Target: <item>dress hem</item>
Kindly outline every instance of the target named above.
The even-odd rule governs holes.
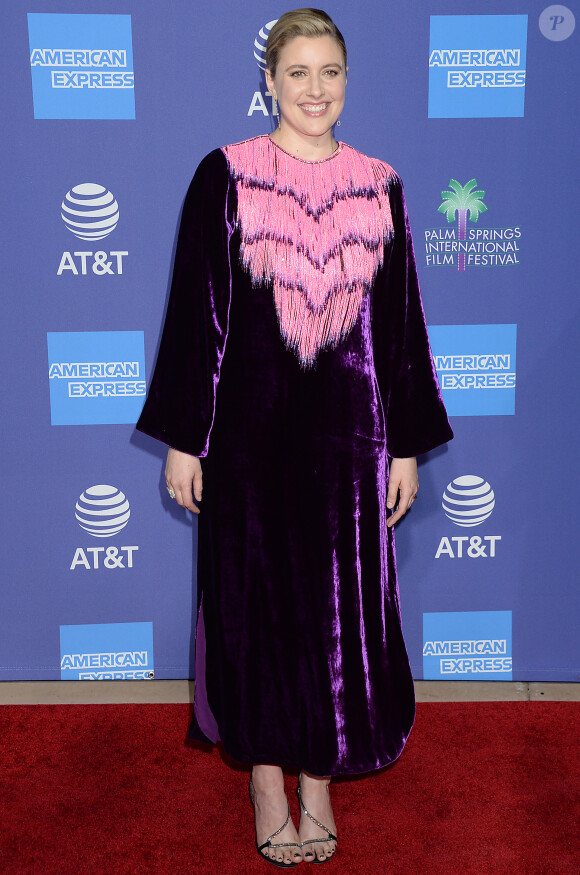
[[[415,717],[404,742],[399,752],[393,757],[384,762],[366,765],[361,768],[351,769],[337,769],[323,770],[311,763],[300,763],[262,756],[258,758],[244,757],[236,753],[222,740],[212,741],[206,737],[194,718],[191,723],[187,734],[189,739],[213,746],[221,745],[228,756],[234,761],[244,765],[251,766],[257,763],[275,765],[285,768],[308,772],[313,775],[322,776],[338,777],[352,775],[364,775],[387,768],[395,764],[404,751],[409,736],[415,721]]]

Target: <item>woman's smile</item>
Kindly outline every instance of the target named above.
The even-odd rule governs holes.
[[[328,103],[320,103],[318,104],[299,104],[300,108],[308,114],[314,116],[320,116],[324,114],[330,104]]]

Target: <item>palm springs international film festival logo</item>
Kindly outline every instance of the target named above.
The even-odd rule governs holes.
[[[131,513],[129,501],[121,490],[108,484],[98,484],[85,489],[78,498],[75,507],[75,517],[80,528],[92,537],[99,539],[111,539],[121,532],[128,523]],[[138,546],[89,546],[76,548],[69,570],[80,568],[87,570],[133,568],[133,554],[138,550]]]
[[[443,214],[447,221],[447,227],[435,227],[425,229],[425,254],[427,266],[456,267],[458,271],[464,272],[466,267],[507,266],[519,264],[519,244],[522,237],[520,226],[500,228],[479,227],[479,216],[488,211],[488,206],[484,201],[487,192],[477,188],[477,181],[474,177],[463,185],[452,177],[449,182],[449,189],[441,191],[442,201],[437,208],[438,212]],[[468,220],[474,227],[468,228]]]
[[[248,116],[252,116],[256,112],[260,113],[264,116],[275,116],[277,112],[277,105],[272,94],[268,91],[264,89],[263,91],[257,90],[253,94],[247,114]],[[258,66],[263,73],[266,69],[265,54],[267,38],[277,19],[273,19],[265,24],[260,29],[253,43],[253,54]]]
[[[527,15],[433,15],[430,19],[429,78],[429,91],[428,118],[464,118],[523,117],[526,77]]]
[[[88,14],[28,13],[28,23],[34,114],[34,119],[135,119],[134,81],[131,21],[131,15]]]
[[[490,518],[495,506],[495,494],[489,483],[478,475],[469,474],[457,477],[446,486],[442,499],[442,507],[446,517],[457,526],[463,529],[470,529],[480,525]],[[443,556],[451,558],[496,558],[496,543],[502,540],[500,535],[470,535],[466,533],[461,535],[441,537],[435,556],[436,560]]]

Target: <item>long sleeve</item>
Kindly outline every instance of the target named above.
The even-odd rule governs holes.
[[[196,172],[185,199],[177,244],[171,290],[163,332],[155,369],[145,404],[137,425],[137,429],[182,451],[200,457],[207,455],[215,407],[216,391],[227,338],[231,287],[229,243],[235,224],[235,185],[230,177],[225,156],[221,150],[215,150],[203,159]]]
[[[386,248],[385,262],[376,279],[372,312],[375,367],[386,421],[388,455],[400,458],[416,456],[452,439],[453,435],[444,406],[429,343],[424,313],[421,300],[412,240],[401,180],[396,176],[391,180],[389,195],[395,235]]]

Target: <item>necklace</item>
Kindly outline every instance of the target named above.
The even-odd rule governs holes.
[[[318,164],[332,159],[342,151],[344,144],[339,141],[334,151],[330,155],[325,157],[325,158],[309,160],[295,155],[282,147],[273,139],[271,135],[265,135],[276,148],[281,150],[285,154],[303,163],[310,164]]]

